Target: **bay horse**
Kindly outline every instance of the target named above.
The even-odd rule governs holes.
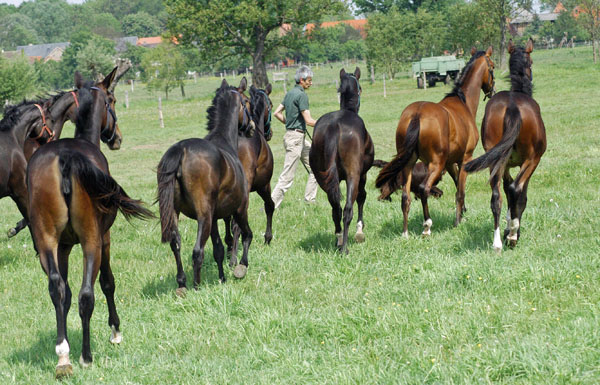
[[[533,86],[531,69],[532,61],[530,54],[533,50],[533,40],[529,39],[525,47],[516,47],[510,39],[508,46],[511,90],[498,93],[487,103],[481,128],[482,144],[487,153],[465,164],[465,170],[469,173],[487,168],[491,169],[489,182],[492,190],[491,207],[494,218],[494,235],[493,246],[496,251],[501,252],[502,248],[499,225],[502,205],[500,190],[500,178],[508,201],[507,224],[504,234],[511,248],[515,246],[520,236],[520,226],[522,214],[526,207],[528,183],[546,149],[546,137],[545,128],[538,103],[532,97]],[[521,167],[514,180],[509,172],[511,167]]]
[[[464,203],[466,179],[467,174],[463,167],[471,158],[479,138],[475,119],[480,97],[481,89],[488,98],[494,93],[494,78],[493,74],[494,64],[491,58],[492,50],[491,46],[485,51],[471,51],[472,57],[462,71],[455,84],[453,90],[438,103],[420,101],[412,103],[404,109],[396,130],[396,144],[397,154],[380,172],[376,180],[376,187],[382,191],[379,199],[387,199],[391,194],[402,186],[402,208],[404,220],[403,236],[408,238],[408,216],[411,200],[410,196],[413,167],[419,158],[427,165],[427,179],[418,186],[423,205],[424,223],[423,235],[427,236],[431,234],[432,221],[429,212],[427,201],[434,183],[440,179],[445,169],[452,178],[457,189],[456,196],[456,215],[454,226],[458,225],[465,210]]]
[[[368,172],[374,162],[374,145],[362,119],[358,114],[360,106],[360,97],[362,90],[359,83],[360,75],[360,70],[357,66],[354,73],[348,73],[342,68],[340,72],[340,110],[328,113],[320,117],[315,124],[312,143],[309,155],[310,166],[320,187],[325,191],[332,209],[332,217],[334,222],[337,248],[343,253],[348,253],[347,246],[349,226],[353,217],[353,205],[356,200],[358,207],[357,230],[354,240],[361,242],[365,241],[363,215],[363,208],[366,197],[365,186]],[[342,210],[340,204],[341,196],[339,186],[341,180],[346,180],[346,201],[343,213],[344,229],[341,228]]]
[[[108,143],[117,132],[116,121],[108,109],[108,87],[114,76],[114,71],[94,88],[91,82],[85,84],[79,73],[75,74],[76,84],[79,90],[80,105],[76,120],[75,137],[62,139],[48,143],[38,149],[31,158],[27,170],[30,227],[43,270],[48,275],[48,289],[56,311],[57,331],[56,351],[58,358],[55,374],[57,378],[72,374],[72,367],[69,357],[70,348],[67,336],[66,322],[71,303],[71,291],[68,281],[68,258],[73,246],[80,242],[83,253],[83,280],[79,295],[79,312],[82,322],[83,335],[80,364],[85,367],[92,363],[90,344],[90,320],[94,307],[94,283],[99,271],[101,288],[106,297],[109,312],[108,321],[111,331],[110,342],[121,343],[120,321],[115,308],[114,296],[115,284],[110,265],[110,229],[119,210],[128,219],[132,217],[149,218],[153,216],[151,212],[143,207],[141,201],[131,199],[122,188],[110,175],[107,160],[100,150],[100,140]]]
[[[243,167],[238,157],[238,135],[251,136],[255,130],[248,108],[250,103],[240,92],[246,88],[247,82],[244,76],[238,88],[229,86],[226,80],[222,82],[207,112],[209,133],[204,139],[196,138],[187,139],[177,142],[168,149],[159,162],[157,170],[158,192],[157,200],[159,204],[161,225],[161,239],[163,243],[169,242],[176,261],[178,287],[176,291],[177,295],[184,295],[186,288],[186,278],[180,258],[181,240],[178,228],[180,212],[198,222],[197,237],[192,253],[194,276],[194,289],[200,284],[205,245],[210,233],[213,245],[213,256],[217,264],[220,282],[226,281],[223,269],[224,249],[218,230],[217,219],[232,217],[241,230],[243,249],[243,255],[240,263],[234,268],[234,277],[243,278],[247,272],[248,262],[248,251],[252,238],[247,215],[249,188]],[[237,252],[234,246],[233,255]]]

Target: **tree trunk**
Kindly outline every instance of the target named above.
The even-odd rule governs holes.
[[[179,84],[181,85],[180,86],[182,97],[185,98],[186,94],[185,96],[184,86],[183,82]]]
[[[507,25],[506,18],[503,14],[501,17],[500,32],[500,69],[503,70],[506,68],[506,54],[507,44],[506,39]]]
[[[165,99],[168,100],[168,86],[165,87],[165,92],[166,96]]]
[[[264,59],[264,46],[266,35],[265,31],[260,30],[256,30],[256,46],[254,52],[252,56],[253,60],[252,83],[258,88],[265,88],[268,83],[268,78],[266,70],[266,65]]]

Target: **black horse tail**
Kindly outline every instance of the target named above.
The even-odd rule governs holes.
[[[161,243],[170,242],[176,227],[177,215],[174,205],[175,184],[177,183],[177,176],[183,156],[183,150],[176,145],[169,148],[160,161],[157,168],[158,194],[156,200],[159,204],[159,208],[161,224]]]
[[[522,123],[522,119],[518,108],[514,103],[510,103],[507,109],[504,117],[502,138],[498,143],[483,155],[467,163],[464,167],[467,172],[472,172],[479,171],[485,168],[491,168],[490,179],[493,179],[501,168],[505,165],[512,151],[513,146],[519,135]]]
[[[373,162],[372,166],[374,167],[381,168],[385,167],[389,162],[379,159],[375,159]]]
[[[60,171],[62,176],[61,185],[62,192],[67,200],[71,199],[71,195],[73,190],[72,182],[72,178],[76,178],[79,183],[95,204],[97,209],[103,213],[107,213],[116,208],[129,220],[133,217],[141,219],[148,219],[154,217],[153,213],[144,207],[142,201],[130,198],[120,185],[108,174],[104,172],[96,166],[85,156],[79,152],[69,151],[61,151],[59,154],[59,163]]]
[[[384,167],[380,172],[374,185],[381,190],[381,194],[378,199],[389,199],[390,195],[402,186],[404,181],[401,173],[408,163],[417,149],[418,142],[420,131],[420,114],[415,114],[408,125],[404,142],[404,148],[402,152],[398,154],[388,163]]]
[[[328,192],[339,187],[339,176],[337,170],[336,158],[338,154],[339,130],[336,124],[335,129],[330,130],[334,132],[331,138],[327,136],[320,154],[319,153],[319,158],[323,159],[324,163],[328,167],[324,170],[311,170],[314,172],[318,172],[323,182],[323,188],[325,192]],[[310,148],[315,148],[315,145]]]

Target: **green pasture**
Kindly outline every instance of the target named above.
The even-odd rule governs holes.
[[[307,174],[299,166],[294,185],[275,215],[273,244],[265,246],[262,241],[266,221],[260,198],[252,193],[249,216],[254,239],[250,249],[248,275],[237,281],[227,268],[227,282],[220,285],[209,241],[199,291],[190,290],[184,298],[176,297],[175,262],[168,245],[160,243],[159,220],[126,222],[120,215],[112,229],[112,266],[117,285],[116,298],[124,339],[120,347],[109,344],[108,314],[103,294],[96,284],[96,308],[90,325],[94,364],[86,370],[78,365],[82,335],[77,300],[82,275],[81,250],[76,247],[71,255],[70,281],[74,302],[67,320],[74,374],[63,383],[67,384],[600,384],[600,193],[600,66],[592,64],[590,47],[533,52],[534,96],[540,104],[547,131],[548,148],[530,183],[519,245],[498,255],[492,249],[493,226],[487,171],[467,178],[465,221],[454,229],[454,185],[447,176],[440,184],[445,196],[430,203],[433,236],[423,239],[421,202],[413,201],[409,223],[410,239],[401,238],[402,217],[399,194],[391,202],[379,202],[374,184],[378,169],[371,170],[368,177],[364,244],[349,243],[349,255],[339,255],[334,248],[334,230],[326,195],[320,190],[314,206],[302,203]],[[46,278],[36,258],[28,232],[7,240],[6,231],[20,219],[15,204],[8,198],[1,200],[0,244],[0,378],[2,383],[37,384],[54,382],[56,323]],[[141,84],[117,86],[119,124],[125,138],[120,151],[110,151],[102,144],[113,175],[130,195],[152,204],[156,193],[156,165],[167,148],[180,139],[205,136],[206,110],[221,79],[203,78],[186,82],[186,99],[175,89],[163,103],[165,129],[158,128],[157,94],[149,94]],[[381,76],[371,85],[363,62],[361,114],[374,141],[376,158],[388,160],[395,154],[395,128],[403,107],[416,100],[439,101],[450,89],[447,85],[419,91],[413,78],[402,77],[386,82],[387,95],[384,99]],[[315,85],[308,91],[313,118],[339,108],[335,87],[340,65],[315,67]],[[188,283],[192,282],[191,254],[197,225],[187,218],[181,221],[184,262]],[[283,164],[283,125],[275,121],[271,145],[275,157],[274,186]],[[282,83],[276,83],[271,98],[276,107],[284,97]],[[509,89],[505,74],[497,70],[497,90]],[[124,109],[124,91],[129,90],[130,109]],[[477,118],[479,126],[485,109],[481,101]],[[71,136],[74,128],[69,124],[63,136]],[[238,85],[241,76],[227,80]]]

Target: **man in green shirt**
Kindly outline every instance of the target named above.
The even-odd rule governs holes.
[[[286,126],[286,132],[284,136],[284,147],[286,152],[283,169],[276,185],[272,193],[272,198],[275,204],[275,208],[279,207],[287,190],[292,186],[297,166],[300,160],[310,171],[309,160],[310,142],[305,139],[306,125],[313,127],[317,121],[310,116],[308,97],[305,91],[312,85],[313,73],[308,66],[301,66],[297,71],[295,76],[296,86],[285,95],[284,99],[274,112],[274,116]],[[311,170],[309,175],[305,190],[304,198],[306,202],[314,202],[317,194],[317,183]],[[282,114],[285,109],[285,118]]]

